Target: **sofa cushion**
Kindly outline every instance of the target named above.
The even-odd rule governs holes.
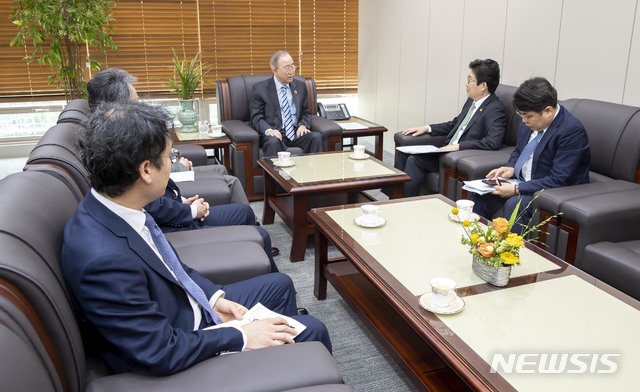
[[[605,282],[640,301],[640,240],[633,241],[615,243],[607,241],[591,244],[586,247],[584,253],[582,267],[584,271]]]

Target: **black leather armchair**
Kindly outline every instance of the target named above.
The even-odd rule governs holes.
[[[249,200],[259,200],[263,198],[263,173],[257,162],[262,155],[259,145],[260,134],[251,127],[249,105],[254,84],[274,76],[270,75],[244,75],[231,77],[217,82],[217,95],[218,115],[224,131],[232,141],[231,148],[231,160],[232,174],[240,180]],[[311,114],[311,131],[323,133],[326,149],[328,140],[341,140],[342,134],[342,128],[334,122],[316,115],[317,94],[314,80],[296,75],[296,80],[306,85],[309,98],[309,107]],[[295,148],[287,149],[293,154],[301,154],[302,150]]]

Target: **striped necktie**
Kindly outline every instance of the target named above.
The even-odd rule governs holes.
[[[292,141],[296,138],[294,123],[290,105],[287,95],[288,86],[283,85],[280,89],[280,103],[283,115],[283,120],[285,132],[285,136]]]
[[[164,235],[151,216],[146,212],[145,226],[149,229],[152,239],[163,260],[174,274],[186,292],[193,297],[203,310],[208,325],[213,321],[217,324],[221,324],[222,320],[219,317],[213,310],[204,292],[191,278],[186,272],[182,266],[175,253],[169,244]]]

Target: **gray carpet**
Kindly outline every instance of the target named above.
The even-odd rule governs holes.
[[[314,250],[311,241],[307,248],[304,262],[291,263],[288,258],[291,244],[291,231],[276,214],[275,224],[262,226],[270,233],[274,245],[281,249],[281,254],[274,259],[280,271],[292,277],[298,293],[298,306],[307,308],[311,314],[323,321],[329,329],[333,345],[333,355],[344,378],[346,384],[351,385],[355,391],[415,391],[416,389],[405,375],[396,365],[338,294],[329,284],[327,300],[318,301],[313,294],[313,282]],[[250,204],[261,221],[263,202],[254,202]],[[335,256],[338,251],[334,249],[330,251],[330,256]]]

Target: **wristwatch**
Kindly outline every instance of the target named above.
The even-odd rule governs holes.
[[[520,194],[519,189],[519,188],[518,184],[515,184],[514,186],[515,194],[518,195]]]

